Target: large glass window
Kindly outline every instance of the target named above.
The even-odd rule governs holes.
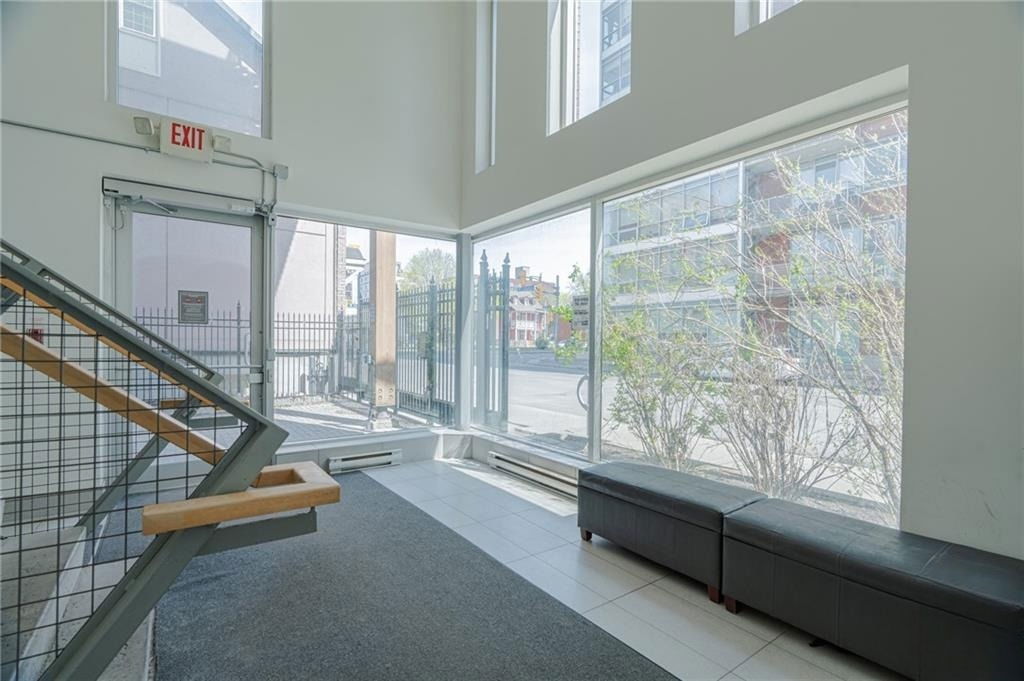
[[[263,0],[213,0],[201,2],[178,0],[120,0],[117,39],[117,103],[162,115],[169,115],[227,130],[258,136],[264,133],[263,109],[264,71]]]
[[[602,293],[602,458],[641,461],[749,486],[765,493],[892,525],[898,524],[901,456],[908,113],[901,111],[796,143],[756,157],[605,203]]]
[[[479,427],[577,455],[586,456],[588,439],[586,401],[588,366],[588,279],[590,252],[590,210],[584,210],[475,243],[474,251],[475,272],[474,285],[474,421]]]
[[[274,404],[275,420],[289,431],[290,441],[308,441],[452,422],[454,415],[455,244],[451,241],[410,236],[309,220],[281,217],[276,222],[274,233]]]
[[[629,92],[631,83],[632,0],[549,0],[548,26],[549,56],[549,133],[574,122]]]

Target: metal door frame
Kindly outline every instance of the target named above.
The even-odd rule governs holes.
[[[270,283],[270,255],[267,235],[271,225],[271,218],[258,212],[255,203],[251,200],[184,190],[155,185],[104,178],[105,268],[107,274],[103,282],[103,296],[119,310],[129,316],[133,315],[132,266],[133,215],[137,213],[245,227],[250,228],[250,340],[249,401],[255,411],[271,416],[273,390],[268,387],[272,376],[272,359],[269,305],[272,297],[268,295]]]

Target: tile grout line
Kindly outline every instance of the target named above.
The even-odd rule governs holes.
[[[606,598],[595,591],[590,587],[539,558],[535,554],[512,562],[517,562],[531,558],[535,558],[545,565],[575,584],[580,586],[603,599]],[[606,605],[612,601],[607,599],[601,603],[585,610],[577,610],[552,595],[531,579],[523,575],[519,575],[532,584],[560,602],[567,607],[582,615],[602,606]]]
[[[637,574],[628,568],[620,565],[609,560],[600,555],[594,544],[588,542],[591,548],[587,548],[583,542],[579,542],[580,549],[590,554],[602,559],[611,564],[641,580],[648,580],[648,577]],[[661,580],[669,576],[667,572],[648,581],[648,585],[652,585]],[[632,554],[644,561],[649,562],[653,565],[658,566],[658,564],[648,561],[638,554]]]
[[[723,665],[708,657],[701,652],[684,641],[632,611],[617,604],[615,602],[651,585],[647,584],[630,591],[601,605],[586,611],[590,612],[606,605],[612,604],[627,614],[646,624],[670,639],[675,641],[701,658],[718,667],[726,670],[719,680],[732,673],[734,669],[728,669]],[[615,638],[632,649],[639,654],[657,664],[651,659],[616,635]],[[676,675],[666,669],[672,676]]]
[[[766,642],[753,653],[747,657],[739,663],[730,669],[729,669],[728,673],[735,674],[741,678],[744,678],[735,672],[737,669],[744,664],[771,645],[772,645],[772,642]]]
[[[715,617],[721,621],[744,631],[752,636],[768,643],[773,643],[785,633],[785,629],[774,635],[770,639],[766,639],[758,634],[742,626],[733,622],[727,617],[721,617],[718,612],[713,612],[684,597],[678,595],[658,584],[657,583],[673,575],[667,575],[651,583],[656,588],[669,595],[689,603],[694,606]],[[716,604],[715,610],[724,610],[724,606],[720,604]]]

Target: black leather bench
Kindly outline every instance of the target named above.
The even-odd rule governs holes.
[[[757,492],[653,466],[624,462],[611,462],[580,470],[578,481],[579,502],[578,523],[584,541],[596,534],[669,568],[697,579],[707,585],[709,598],[720,603],[722,528],[722,516],[765,497]]]
[[[1024,561],[908,533],[775,499],[760,501],[727,515],[724,525],[722,590],[729,610],[736,612],[739,601],[783,620],[816,636],[917,680],[1024,680]]]

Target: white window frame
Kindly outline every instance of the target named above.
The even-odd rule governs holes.
[[[138,36],[148,38],[154,40],[158,39],[160,27],[160,5],[159,0],[152,0],[153,5],[152,9],[153,13],[153,33],[147,33],[125,25],[124,18],[124,10],[126,2],[132,2],[138,4],[139,0],[116,0],[118,7],[118,27],[120,31],[124,31]]]

